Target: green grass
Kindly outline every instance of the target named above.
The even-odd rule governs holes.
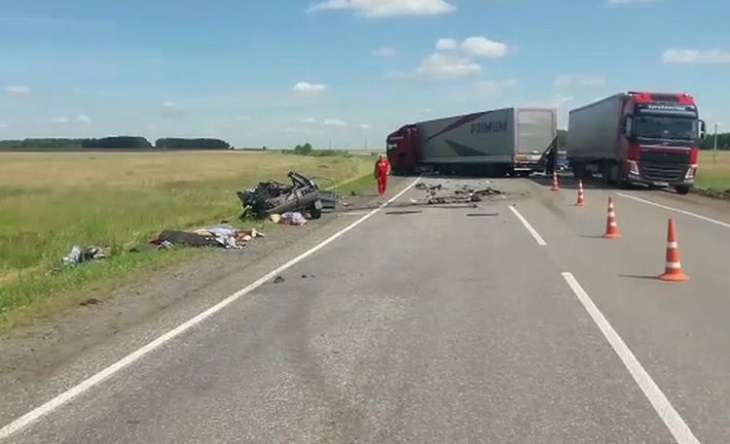
[[[51,313],[73,304],[92,290],[106,288],[151,269],[157,269],[187,258],[196,252],[182,251],[160,253],[152,251],[133,253],[129,251],[132,246],[146,243],[162,230],[169,228],[184,229],[227,220],[235,222],[241,208],[234,192],[269,178],[285,181],[287,171],[295,169],[309,175],[331,178],[336,184],[371,175],[372,161],[369,157],[353,156],[320,157],[290,156],[277,153],[197,152],[169,153],[114,153],[0,154],[0,298],[0,329],[33,318],[36,314]],[[109,259],[57,272],[61,259],[73,245],[99,245],[112,252]]]
[[[715,161],[712,151],[701,151],[700,162],[700,166],[697,179],[697,187],[704,190],[719,192],[725,192],[730,189],[730,151],[717,151],[717,160]]]

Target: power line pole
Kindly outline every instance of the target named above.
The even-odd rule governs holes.
[[[717,162],[717,158],[718,138],[718,125],[719,124],[715,123],[714,128],[714,139],[713,158],[713,162],[715,163]]]

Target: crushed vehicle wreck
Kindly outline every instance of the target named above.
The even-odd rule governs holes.
[[[313,179],[296,172],[292,171],[287,174],[293,185],[288,185],[273,181],[259,183],[256,187],[242,192],[237,192],[237,196],[241,202],[243,209],[242,217],[252,216],[260,218],[264,218],[274,214],[281,214],[289,212],[305,212],[313,219],[320,219],[323,209],[334,209],[336,204],[336,193],[327,191],[321,191]]]

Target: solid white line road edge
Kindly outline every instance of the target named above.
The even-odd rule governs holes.
[[[637,384],[650,402],[677,442],[681,444],[696,444],[700,442],[694,435],[691,430],[629,348],[594,303],[571,272],[563,272],[563,277],[621,360]]]
[[[685,215],[689,216],[727,228],[730,228],[730,223],[728,223],[707,217],[699,214],[676,208],[654,202],[647,200],[631,195],[623,193],[617,193],[617,195],[642,203],[663,209]]]
[[[82,394],[113,375],[137,361],[146,355],[215,314],[245,295],[256,289],[279,274],[313,254],[370,218],[385,207],[407,192],[419,182],[420,176],[405,188],[389,200],[312,248],[287,262],[265,275],[246,287],[231,295],[215,305],[126,356],[85,380],[8,424],[0,429],[0,440],[3,440],[18,432],[32,423]]]
[[[542,237],[525,218],[512,204],[509,207],[513,213],[522,223],[535,240],[540,246],[547,246],[546,241]]]

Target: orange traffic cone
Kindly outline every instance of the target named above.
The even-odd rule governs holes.
[[[576,206],[581,207],[583,207],[585,203],[584,197],[584,193],[582,180],[579,179],[578,184],[578,199],[576,205]]]
[[[554,172],[553,175],[553,179],[551,191],[560,191],[559,179],[558,178],[557,172]]]
[[[613,199],[609,196],[608,207],[608,213],[606,233],[604,234],[603,238],[608,239],[617,239],[621,238],[621,234],[617,226],[616,217],[614,209]]]
[[[670,217],[668,224],[668,231],[666,255],[665,273],[660,276],[659,279],[669,282],[684,282],[689,280],[689,277],[683,272],[680,259],[680,255],[677,242],[675,222]]]

